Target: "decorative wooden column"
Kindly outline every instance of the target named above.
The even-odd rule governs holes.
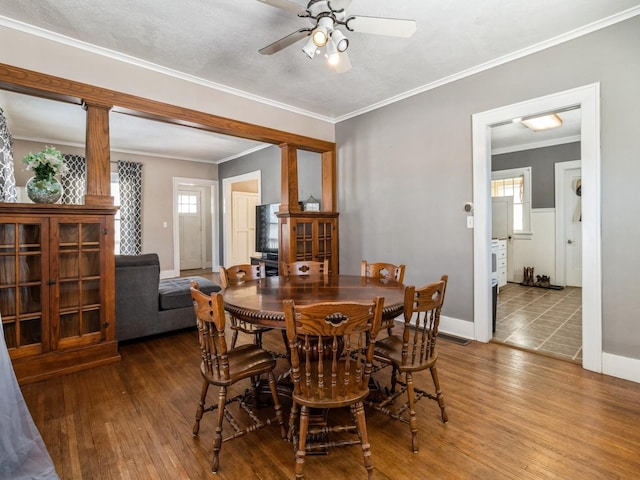
[[[86,119],[86,135],[87,191],[85,198],[85,205],[113,205],[114,201],[110,191],[110,153],[109,130],[109,112],[112,106],[91,101],[84,101],[83,106],[87,112]]]
[[[321,157],[322,165],[322,200],[321,207],[322,211],[331,212],[337,212],[336,173],[336,152],[334,148],[333,150],[323,152]]]
[[[281,144],[281,201],[280,212],[300,212],[298,186],[297,147],[287,144]]]

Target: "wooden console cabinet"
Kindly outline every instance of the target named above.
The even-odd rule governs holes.
[[[288,262],[311,260],[320,261],[329,260],[329,268],[331,272],[337,273],[338,257],[338,214],[333,212],[291,212],[278,214],[280,226],[280,254]]]
[[[41,205],[0,203],[0,305],[5,339],[18,381],[22,384],[41,380],[56,375],[118,361],[117,342],[115,338],[114,265],[113,229],[115,208],[106,206],[66,205]]]

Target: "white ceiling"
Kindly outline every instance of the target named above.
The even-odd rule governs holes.
[[[150,68],[165,69],[196,78],[214,87],[222,86],[327,120],[336,122],[393,101],[572,38],[640,13],[640,0],[539,0],[532,2],[493,0],[406,0],[399,2],[380,0],[353,0],[347,11],[348,15],[360,15],[416,19],[417,33],[409,39],[348,32],[352,70],[339,74],[331,70],[319,56],[311,60],[305,56],[299,43],[271,56],[259,55],[259,49],[292,32],[309,26],[307,20],[255,0],[151,0],[96,2],[77,0],[0,0],[0,25],[31,32],[84,48],[89,45],[112,57],[127,59]],[[225,138],[222,145],[219,136],[183,127],[175,127],[114,113],[111,121],[112,149],[218,162],[259,146],[255,142]],[[25,102],[43,123],[38,138],[43,140],[84,144],[84,113],[78,106],[56,105],[65,109],[75,109],[66,125],[59,121],[47,121],[36,99],[21,99],[22,105],[14,107],[16,94],[0,91],[0,101],[16,139],[34,124],[25,108]],[[74,116],[79,117],[80,133],[61,140],[60,135],[79,129]],[[142,146],[132,138],[146,139]],[[570,137],[576,132],[562,132]]]

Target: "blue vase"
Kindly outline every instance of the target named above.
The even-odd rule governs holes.
[[[39,203],[52,204],[58,202],[62,196],[63,192],[62,185],[55,178],[49,179],[47,178],[41,179],[33,177],[27,181],[26,188],[27,196],[35,203]]]

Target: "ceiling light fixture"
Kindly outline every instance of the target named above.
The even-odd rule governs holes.
[[[523,124],[535,132],[560,127],[563,123],[563,122],[560,116],[556,114],[547,115],[521,120],[522,125]]]
[[[350,5],[352,0],[308,0],[306,8],[290,0],[258,0],[261,2],[294,14],[301,18],[306,18],[311,24],[311,28],[301,28],[258,50],[262,55],[272,55],[304,39],[306,43],[302,49],[307,56],[312,59],[321,53],[318,49],[325,47],[329,50],[335,49],[337,53],[325,51],[325,58],[331,57],[332,64],[337,63],[335,71],[342,74],[351,68],[351,63],[346,52],[350,43],[344,31],[338,29],[343,26],[346,31],[409,38],[416,32],[416,20],[348,15],[346,11]],[[329,41],[333,46],[326,46]]]
[[[312,37],[310,37],[302,49],[305,54],[311,59],[313,59],[316,53],[318,48],[315,44]]]
[[[332,32],[331,38],[334,43],[335,43],[337,51],[342,53],[346,51],[349,45],[349,39],[344,35],[342,31],[337,29]]]
[[[327,42],[331,33],[334,27],[334,23],[332,18],[327,16],[319,18],[316,28],[312,32],[312,37],[314,44],[318,47],[323,47]]]

